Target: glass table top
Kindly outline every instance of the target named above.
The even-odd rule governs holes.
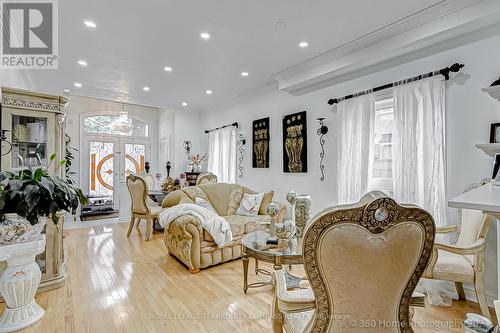
[[[243,246],[249,250],[261,253],[267,255],[287,257],[302,257],[302,239],[295,238],[291,239],[287,239],[279,240],[277,244],[265,244],[269,237],[269,233],[261,230],[258,230],[245,235],[241,241]]]

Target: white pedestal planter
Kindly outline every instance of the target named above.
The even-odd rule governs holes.
[[[35,256],[45,250],[45,235],[41,235],[36,239],[29,242],[0,246],[0,261],[7,261],[7,267],[0,277],[0,291],[8,306],[0,318],[0,332],[10,332],[22,329],[31,325],[38,321],[44,316],[45,312],[35,301],[34,297],[39,285],[41,277],[41,272],[39,267],[35,261]]]

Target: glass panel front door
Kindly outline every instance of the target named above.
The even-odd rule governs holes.
[[[95,206],[101,205],[103,207],[92,207],[88,209],[98,210],[110,207],[112,209],[119,211],[121,219],[127,217],[130,213],[130,197],[126,183],[126,177],[132,174],[137,174],[144,171],[146,162],[149,155],[150,145],[149,140],[110,137],[86,136],[84,143],[84,147],[86,159],[86,165],[84,169],[83,179],[84,191],[89,195],[91,204],[94,203]]]
[[[124,143],[125,153],[125,178],[131,174],[136,174],[145,170],[145,161],[146,147],[144,144]]]
[[[90,141],[90,161],[89,195],[93,197],[112,197],[114,194],[114,142]]]

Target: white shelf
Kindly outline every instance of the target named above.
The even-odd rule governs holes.
[[[500,143],[490,143],[486,144],[476,144],[475,147],[481,150],[486,154],[492,157],[494,157],[496,153],[500,153]]]
[[[487,87],[489,88],[484,88],[481,90],[487,93],[493,98],[499,101],[500,103],[500,85],[496,85],[498,86]]]

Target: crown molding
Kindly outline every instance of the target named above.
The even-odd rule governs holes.
[[[409,62],[414,54],[422,54],[421,50],[428,48],[435,53],[444,51],[435,46],[455,38],[482,29],[486,29],[500,23],[500,2],[496,0],[444,0],[427,8],[373,32],[274,75],[274,79],[278,82],[279,89],[295,95],[299,95],[329,86],[347,79],[369,74],[385,68],[379,64],[394,64],[398,60],[403,63],[405,56]]]
[[[219,103],[213,104],[206,108],[195,109],[194,111],[202,116],[205,112],[208,113],[225,109],[238,104],[246,100],[249,100],[255,97],[278,90],[278,86],[277,82],[273,80],[273,81],[267,83],[245,93],[226,99]]]

